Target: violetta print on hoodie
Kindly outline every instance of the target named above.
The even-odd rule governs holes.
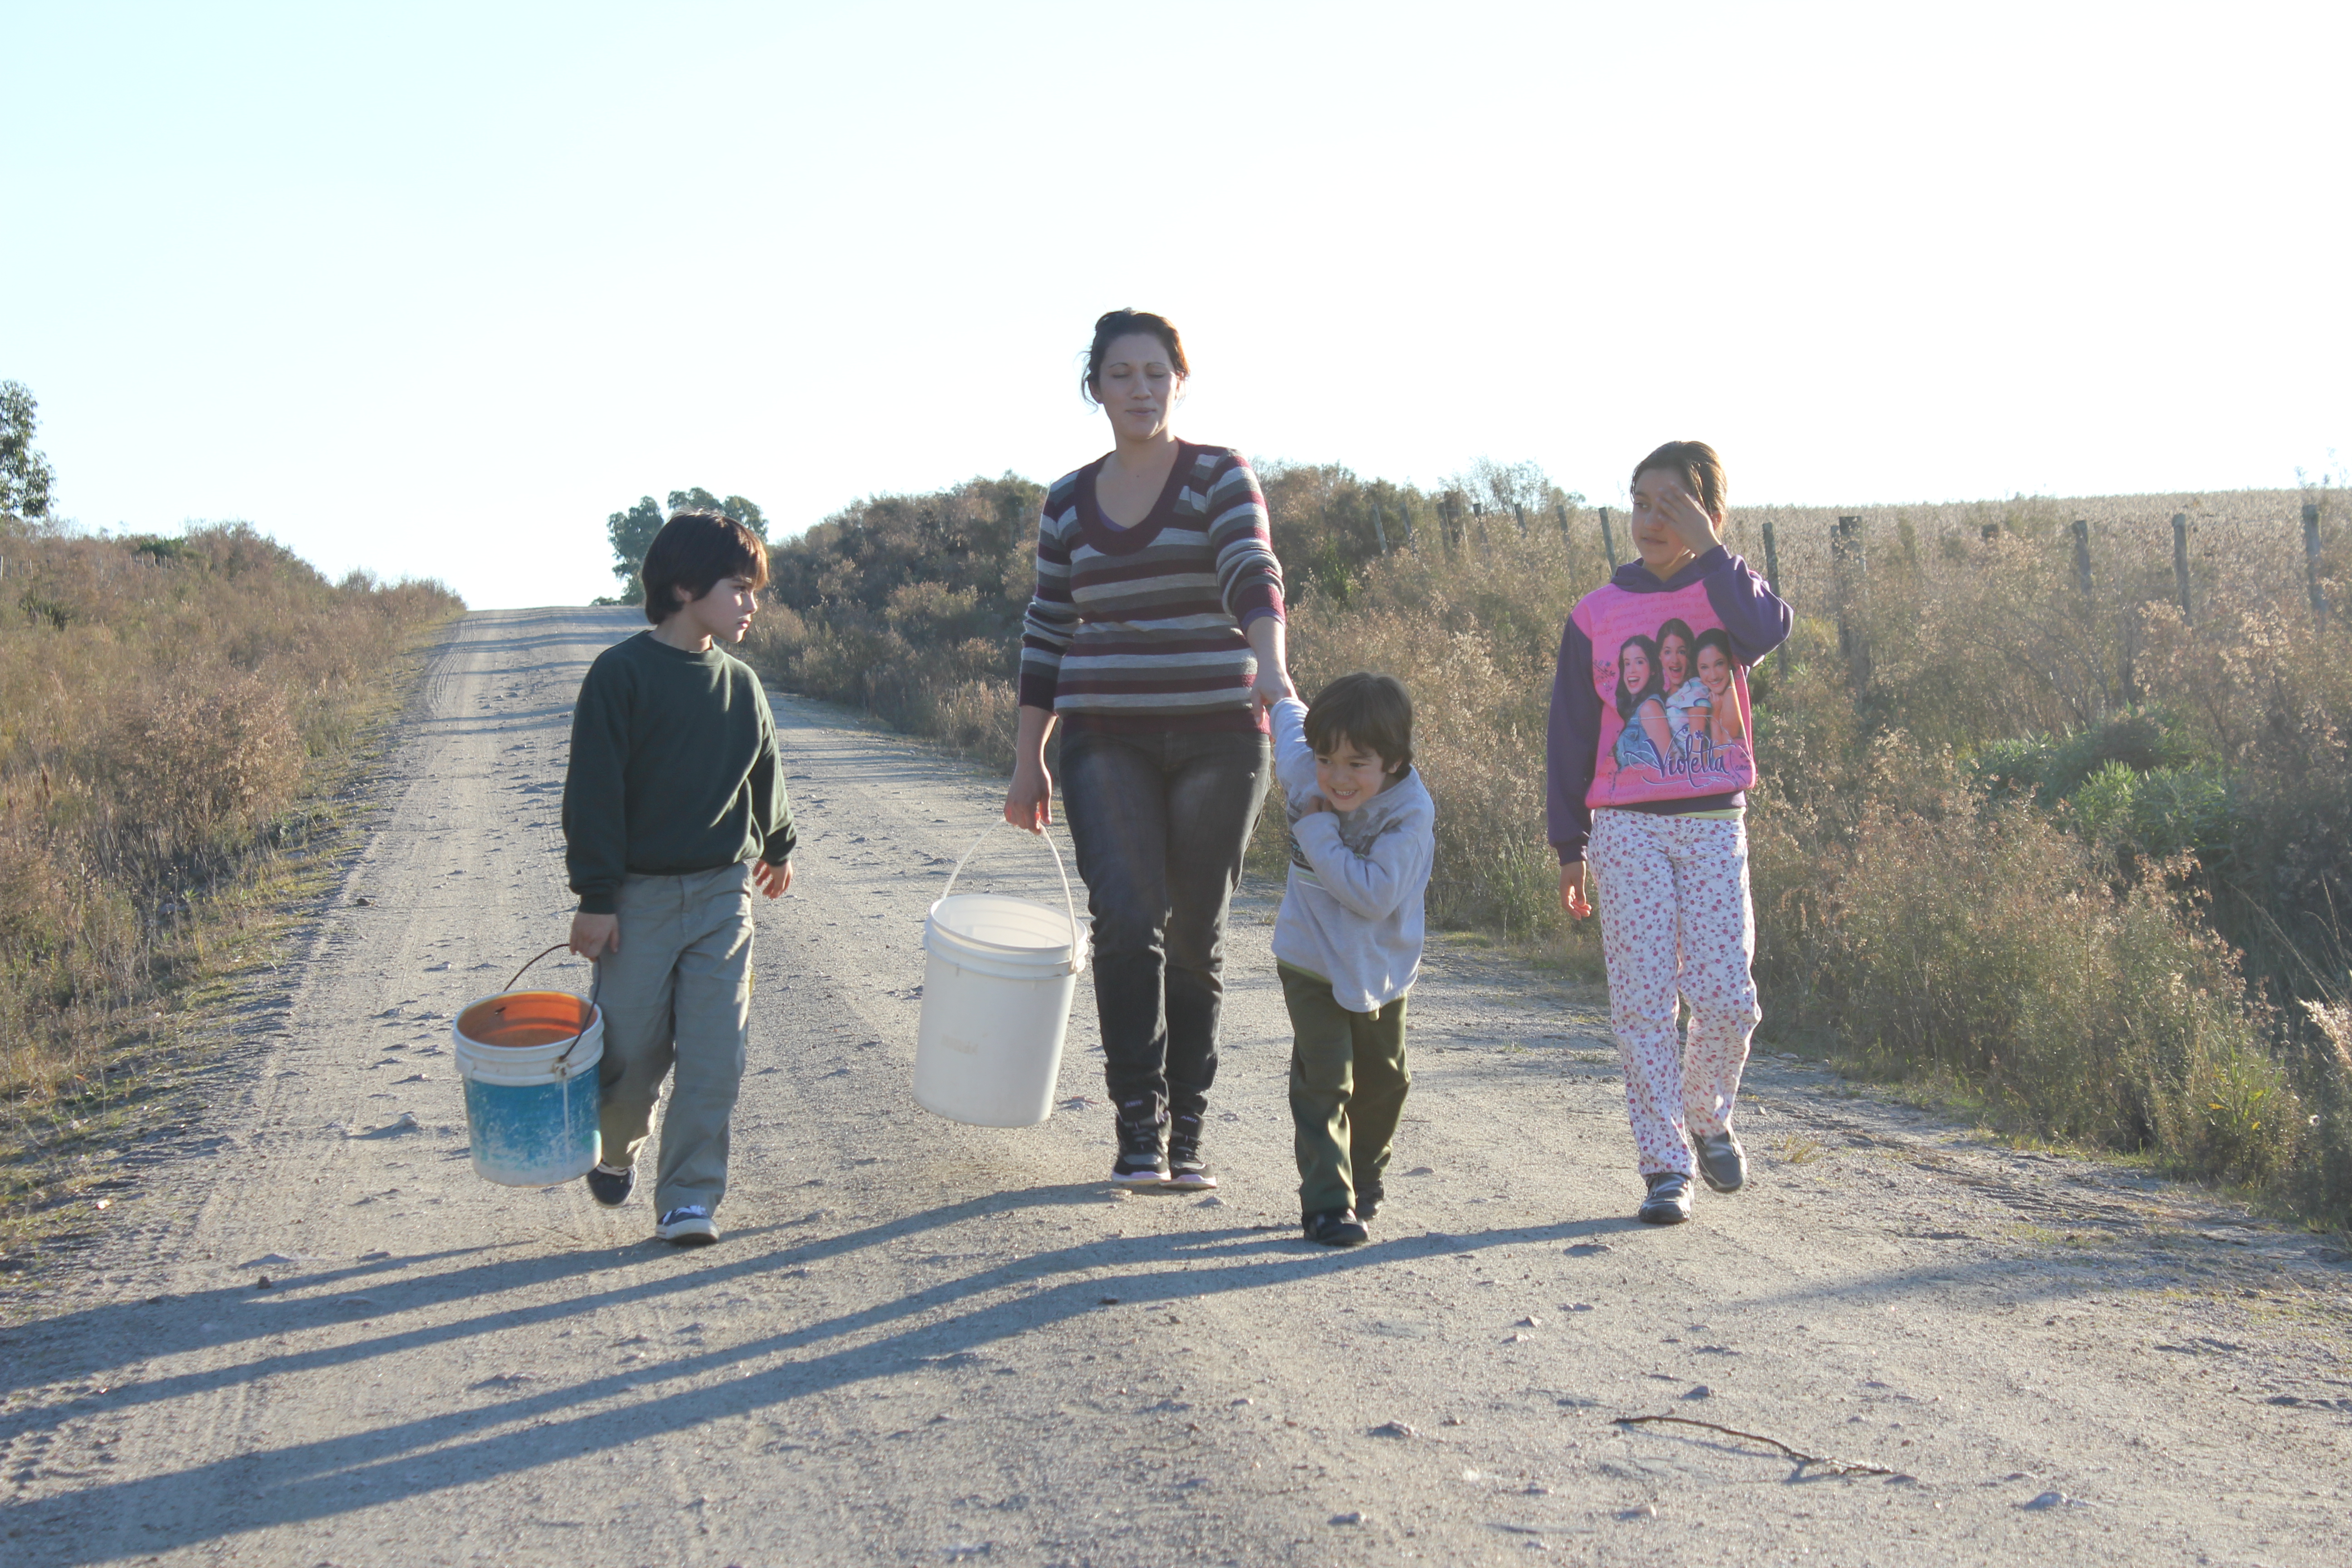
[[[1552,703],[1548,755],[1549,836],[1564,863],[1581,858],[1593,808],[1682,813],[1739,807],[1757,777],[1747,669],[1789,635],[1790,612],[1744,561],[1719,545],[1664,581],[1637,561],[1620,568],[1609,584],[1580,599],[1564,630]]]

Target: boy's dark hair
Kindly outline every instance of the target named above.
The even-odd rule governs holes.
[[[644,608],[647,620],[657,626],[684,603],[672,591],[683,588],[687,601],[702,598],[720,579],[737,576],[748,578],[754,588],[764,586],[770,577],[764,543],[742,523],[714,511],[685,511],[669,518],[648,547],[640,573],[645,590]]]
[[[1088,353],[1086,371],[1082,378],[1082,392],[1088,401],[1100,404],[1099,379],[1110,344],[1121,336],[1147,333],[1156,338],[1166,351],[1171,370],[1178,376],[1189,376],[1189,367],[1178,330],[1164,317],[1155,313],[1123,309],[1107,312],[1097,319]]]
[[[1637,486],[1643,472],[1659,471],[1676,478],[1707,512],[1720,522],[1727,514],[1727,476],[1720,458],[1709,445],[1697,441],[1672,441],[1661,446],[1643,459],[1633,472],[1633,484]]]
[[[1309,746],[1318,754],[1329,755],[1343,739],[1381,757],[1388,773],[1400,773],[1412,762],[1412,701],[1402,682],[1390,675],[1360,671],[1344,675],[1325,687],[1309,706],[1303,725]]]

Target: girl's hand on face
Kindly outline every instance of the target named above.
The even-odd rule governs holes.
[[[1695,555],[1703,554],[1721,542],[1715,521],[1680,484],[1668,479],[1659,484],[1655,506],[1675,534]]]
[[[1304,800],[1300,808],[1300,817],[1326,812],[1332,812],[1334,808],[1318,794],[1310,794]]]

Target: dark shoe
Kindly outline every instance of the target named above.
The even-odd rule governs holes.
[[[1200,1154],[1201,1123],[1197,1114],[1183,1112],[1174,1116],[1171,1122],[1168,1146],[1169,1183],[1173,1186],[1205,1190],[1218,1186],[1218,1180]]]
[[[661,1215],[656,1233],[658,1237],[679,1247],[697,1247],[713,1244],[719,1239],[709,1210],[702,1205],[677,1206]]]
[[[584,1178],[593,1197],[601,1205],[609,1207],[621,1206],[633,1193],[635,1176],[634,1166],[614,1171],[600,1163],[593,1166]]]
[[[1332,1247],[1352,1247],[1361,1245],[1369,1240],[1369,1233],[1351,1209],[1339,1209],[1321,1212],[1307,1217],[1304,1223],[1305,1239],[1322,1245]]]
[[[1691,1191],[1688,1178],[1681,1173],[1668,1172],[1645,1175],[1649,1194],[1637,1212],[1637,1220],[1653,1225],[1667,1225],[1682,1223],[1691,1218]]]
[[[1368,1221],[1377,1217],[1384,1203],[1385,1195],[1383,1187],[1376,1184],[1358,1190],[1354,1211],[1359,1219]]]
[[[1162,1122],[1134,1123],[1122,1120],[1118,1122],[1118,1152],[1111,1176],[1115,1183],[1131,1185],[1159,1185],[1167,1183],[1168,1172],[1160,1143],[1165,1126]]]
[[[1694,1146],[1700,1174],[1709,1187],[1717,1193],[1727,1194],[1739,1191],[1747,1181],[1747,1168],[1743,1149],[1735,1137],[1727,1131],[1694,1142]]]

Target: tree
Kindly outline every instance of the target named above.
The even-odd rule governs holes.
[[[632,605],[642,603],[643,586],[640,575],[645,555],[667,520],[664,510],[648,495],[627,510],[608,516],[608,534],[614,555],[614,574],[624,584],[618,604]],[[765,521],[761,508],[741,496],[717,497],[703,488],[668,492],[667,515],[691,510],[713,510],[744,524],[754,535],[765,542]]]
[[[612,572],[624,584],[619,602],[627,605],[643,603],[643,586],[640,574],[646,553],[666,520],[659,506],[651,496],[645,496],[632,508],[609,515],[608,533],[615,558]]]
[[[740,495],[731,495],[721,500],[702,488],[698,487],[686,490],[672,490],[667,500],[671,515],[687,510],[716,511],[743,524],[764,542],[766,539],[763,511],[754,503]]]
[[[30,447],[36,426],[37,402],[27,388],[15,381],[0,383],[0,513],[31,519],[49,516],[55,472],[44,456]]]

